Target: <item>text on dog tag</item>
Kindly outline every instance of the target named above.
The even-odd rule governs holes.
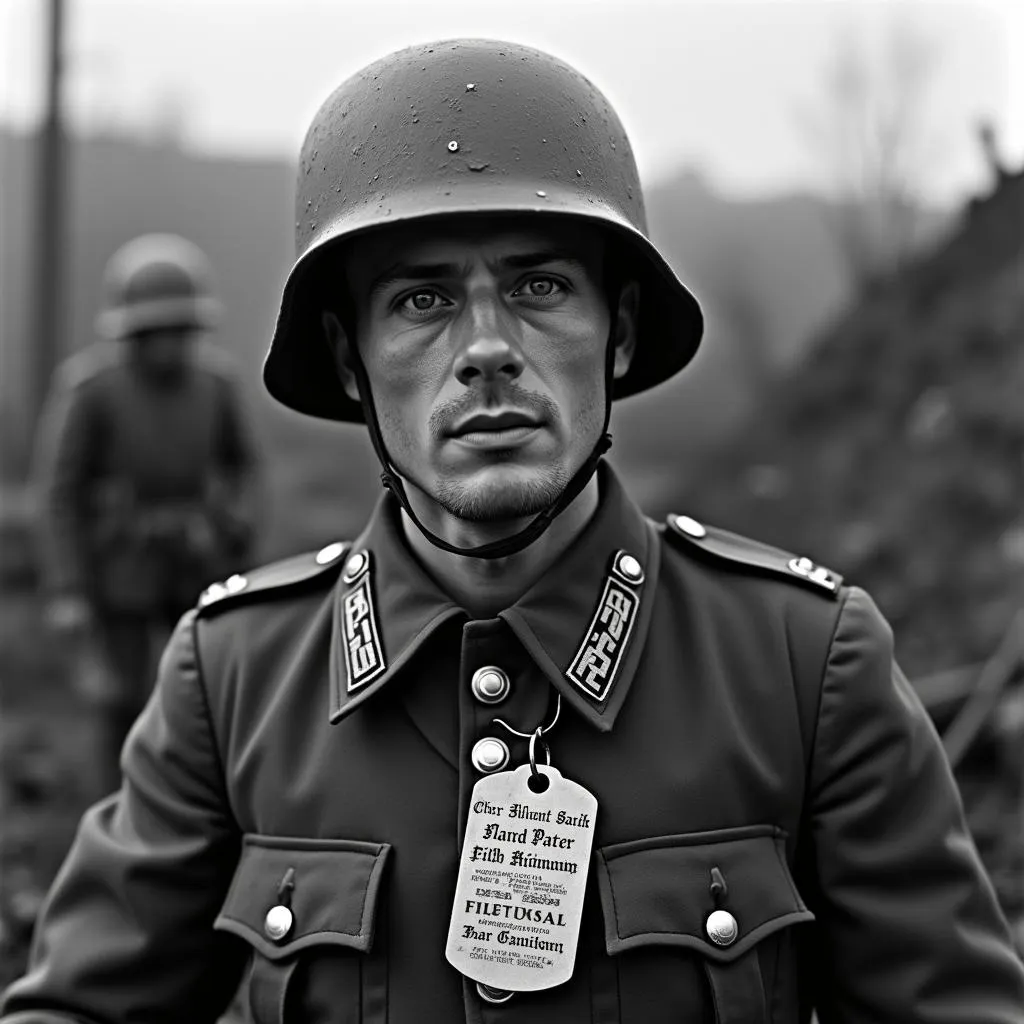
[[[487,986],[512,991],[537,991],[565,983],[573,973],[597,810],[597,798],[579,784],[563,778],[557,770],[542,764],[537,770],[549,783],[540,794],[529,787],[532,771],[528,763],[514,771],[485,776],[473,788],[446,949],[447,959],[464,975]]]

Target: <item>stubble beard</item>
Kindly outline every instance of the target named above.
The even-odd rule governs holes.
[[[481,473],[482,479],[462,479],[452,476],[438,476],[430,485],[416,469],[391,457],[398,472],[446,513],[462,521],[492,524],[514,521],[536,516],[556,503],[572,479],[576,469],[557,460],[544,466],[532,465],[528,467],[517,464],[518,449],[490,452],[491,465]],[[380,410],[378,414],[382,435],[389,452],[415,452],[417,439],[393,410]],[[560,411],[552,400],[523,392],[514,384],[505,388],[506,394],[518,395],[518,407],[543,411],[548,423],[558,423],[561,419]],[[598,431],[600,421],[598,415],[602,408],[595,395],[581,410],[577,427],[584,434]],[[461,400],[434,412],[430,428],[432,438],[443,436],[444,426],[453,421],[455,412],[468,402]]]
[[[475,485],[449,479],[441,479],[433,490],[432,499],[449,514],[462,520],[479,523],[495,523],[520,519],[537,515],[555,503],[571,480],[570,475],[561,467],[548,467],[533,471],[525,481],[513,466],[503,479],[491,479]]]

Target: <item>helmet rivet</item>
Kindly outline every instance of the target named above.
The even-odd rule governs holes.
[[[539,197],[546,198],[547,194],[546,192],[542,190],[538,190],[535,194]]]
[[[454,152],[458,151],[459,147],[459,143],[455,140],[450,140],[447,147],[450,152]]]
[[[475,83],[466,83],[466,90],[467,92],[476,90],[476,86]]]

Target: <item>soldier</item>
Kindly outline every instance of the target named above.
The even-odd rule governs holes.
[[[219,306],[210,294],[208,261],[195,245],[175,235],[147,235],[127,243],[111,258],[106,271],[106,304],[97,321],[103,339],[70,359],[58,371],[43,423],[37,459],[38,487],[42,502],[42,552],[51,599],[47,615],[52,626],[77,644],[76,682],[93,713],[96,783],[103,796],[119,785],[118,757],[126,732],[145,703],[159,653],[181,615],[211,581],[246,562],[252,543],[256,456],[239,404],[235,376],[226,356],[199,344],[199,336],[214,324]]]
[[[649,241],[631,147],[614,112],[589,81],[559,60],[520,45],[465,40],[414,47],[383,58],[342,85],[319,111],[307,136],[299,175],[298,259],[287,282],[264,381],[286,406],[325,419],[365,423],[382,464],[386,492],[361,536],[257,571],[211,592],[181,621],[164,658],[157,690],[126,747],[122,791],[89,811],[39,924],[31,969],[6,995],[7,1022],[215,1020],[240,985],[243,1010],[254,1022],[681,1022],[806,1024],[815,1005],[823,1021],[1022,1024],[1024,972],[969,836],[937,734],[892,658],[891,632],[868,596],[821,566],[680,516],[655,524],[641,515],[604,459],[611,402],[666,381],[692,358],[701,335],[700,308]]]

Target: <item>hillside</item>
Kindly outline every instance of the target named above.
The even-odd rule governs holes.
[[[953,234],[898,278],[882,283],[818,338],[808,359],[782,380],[730,441],[705,460],[676,498],[690,510],[720,524],[810,554],[870,589],[896,628],[902,661],[911,676],[984,659],[995,647],[1024,596],[1024,345],[1024,175],[1008,178],[994,194],[968,207]]]

